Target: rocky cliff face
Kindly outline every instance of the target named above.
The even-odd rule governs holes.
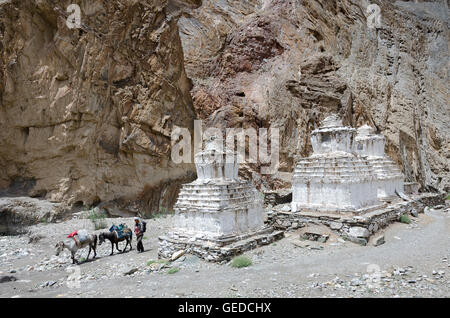
[[[113,214],[123,211],[148,213],[172,207],[181,183],[194,178],[193,165],[176,165],[170,161],[170,135],[174,125],[191,128],[196,115],[204,120],[206,125],[222,127],[280,128],[281,148],[279,173],[272,175],[260,175],[259,165],[244,165],[240,172],[256,181],[262,189],[289,186],[289,177],[298,158],[312,153],[308,135],[328,113],[339,112],[345,123],[356,127],[368,122],[387,137],[388,155],[400,164],[409,181],[419,181],[425,189],[449,189],[450,111],[448,104],[448,1],[371,1],[381,8],[381,26],[369,28],[367,8],[369,1],[341,0],[203,0],[202,6],[200,0],[74,0],[2,0],[0,6],[0,190],[9,193],[22,193],[72,205],[90,205],[99,203]],[[66,7],[73,2],[80,5],[82,24],[80,29],[68,29]]]
[[[176,1],[159,0],[145,1],[120,1],[98,0],[68,1],[38,0],[11,0],[2,2],[0,9],[0,149],[0,187],[5,192],[23,193],[70,205],[90,205],[99,203],[113,214],[123,211],[149,213],[172,207],[181,183],[193,178],[193,165],[174,165],[170,159],[170,135],[174,125],[191,128],[195,117],[190,92],[190,83],[184,71],[182,49],[177,24],[181,10],[198,6],[199,0]],[[81,10],[81,28],[69,29],[65,23],[69,14],[66,10],[70,3],[79,3]]]
[[[261,187],[284,187],[297,158],[311,154],[309,134],[328,113],[337,112],[343,116],[345,124],[357,127],[365,123],[372,125],[387,137],[387,152],[402,168],[408,180],[419,182],[424,189],[450,190],[449,164],[450,148],[450,108],[448,104],[448,4],[445,0],[427,1],[279,0],[251,0],[247,1],[217,0],[204,0],[201,7],[184,15],[179,22],[188,76],[193,79],[194,87],[192,91],[196,113],[209,125],[224,127],[279,127],[281,138],[280,171],[277,175],[263,176],[259,180]],[[366,11],[369,4],[377,4],[381,10],[381,26],[370,28],[376,21],[371,18],[372,12]],[[252,171],[258,178],[259,166],[246,166],[245,174]]]

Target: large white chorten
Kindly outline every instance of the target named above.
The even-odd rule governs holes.
[[[170,258],[182,250],[196,255],[209,261],[219,261],[228,260],[237,255],[254,248],[274,242],[284,236],[284,231],[275,231],[272,226],[264,224],[263,207],[263,199],[251,182],[238,179],[238,159],[235,153],[222,151],[222,143],[211,138],[206,144],[205,150],[195,155],[195,161],[198,177],[194,182],[183,185],[175,206],[174,226],[167,234],[159,237],[159,245],[158,256],[164,258]]]
[[[404,176],[394,162],[385,155],[385,136],[375,134],[375,129],[365,124],[358,129],[353,146],[354,151],[361,156],[365,156],[375,171],[377,179],[377,192],[378,198],[382,200],[396,197],[396,193],[403,193],[404,189]]]
[[[370,208],[378,205],[376,176],[369,162],[364,157],[360,157],[352,152],[352,144],[356,130],[350,127],[344,127],[341,120],[334,114],[325,119],[320,127],[311,133],[311,141],[314,154],[307,158],[301,159],[296,166],[293,177],[293,191],[292,212],[304,211],[333,213],[352,212],[356,213],[363,212]]]

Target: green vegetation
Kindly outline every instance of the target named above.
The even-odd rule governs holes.
[[[410,218],[406,215],[402,215],[400,218],[400,221],[401,223],[410,224],[411,222]]]
[[[446,196],[448,197],[445,198],[445,200],[450,200],[450,194]]]
[[[91,209],[88,217],[90,219],[94,226],[95,230],[103,229],[107,227],[106,217],[106,213],[104,211],[100,211],[97,209]]]
[[[155,219],[163,217],[167,217],[169,215],[173,214],[170,210],[166,208],[161,205],[160,205],[157,213],[152,214],[150,218],[153,219]]]
[[[179,272],[180,269],[177,267],[172,267],[174,268],[170,268],[168,271],[168,274],[174,274],[178,272]]]
[[[40,220],[41,223],[48,224],[49,223],[48,218],[48,217],[42,217]]]
[[[243,255],[235,257],[232,261],[231,264],[232,267],[237,268],[247,267],[253,264],[250,258],[246,256]]]
[[[151,260],[147,262],[148,267],[149,266],[155,263],[162,264],[168,264],[169,262],[169,260]]]

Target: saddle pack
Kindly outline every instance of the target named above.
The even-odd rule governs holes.
[[[85,229],[82,230],[74,231],[67,236],[67,238],[72,238],[75,242],[75,244],[79,247],[89,239],[87,230],[83,230]]]
[[[130,236],[132,233],[130,229],[125,225],[123,224],[119,224],[121,225],[117,226],[113,224],[109,230],[111,232],[116,232],[119,239],[124,237],[125,236]]]

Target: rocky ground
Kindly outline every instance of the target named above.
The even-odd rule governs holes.
[[[410,224],[395,223],[384,232],[386,243],[376,247],[371,244],[363,247],[331,235],[326,243],[312,242],[299,239],[302,230],[286,233],[285,239],[247,253],[253,264],[248,267],[238,269],[226,264],[211,264],[190,255],[185,255],[173,262],[157,262],[158,236],[164,233],[171,223],[171,216],[148,219],[148,228],[144,241],[146,252],[138,254],[133,240],[133,250],[109,256],[110,250],[109,242],[100,246],[96,260],[83,261],[88,249],[77,252],[77,258],[82,261],[80,265],[72,266],[68,250],[55,257],[55,244],[69,233],[80,228],[95,229],[90,220],[77,215],[73,219],[58,223],[43,223],[28,227],[28,234],[0,237],[0,297],[450,297],[450,211],[448,207],[440,210],[428,209]],[[107,219],[108,224],[123,222],[131,226],[132,218]]]

